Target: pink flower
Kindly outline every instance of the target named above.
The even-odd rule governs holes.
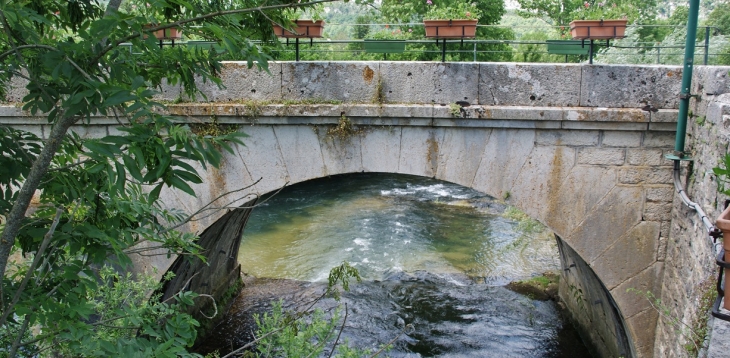
[[[433,4],[432,0],[428,0],[426,1],[427,5],[433,5]]]
[[[410,27],[408,30],[409,34],[410,33],[413,31]]]
[[[589,8],[590,6],[591,5],[587,2],[584,2],[584,6],[585,8]]]

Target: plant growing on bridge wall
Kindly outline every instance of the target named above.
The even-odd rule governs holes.
[[[328,138],[343,141],[348,141],[354,136],[364,133],[364,130],[361,128],[356,128],[352,123],[350,119],[343,114],[338,121],[338,124],[332,127],[327,130],[326,135]]]

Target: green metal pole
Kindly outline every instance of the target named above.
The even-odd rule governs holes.
[[[679,111],[677,125],[677,129],[675,145],[675,155],[680,158],[684,157],[685,142],[688,112],[690,97],[691,82],[692,78],[698,16],[699,6],[699,0],[690,0],[689,16],[687,26],[687,32],[682,80],[680,95]]]

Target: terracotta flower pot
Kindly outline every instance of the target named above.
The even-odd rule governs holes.
[[[291,31],[287,30],[276,24],[273,25],[274,33],[277,37],[292,38],[319,38],[323,36],[324,21],[320,20],[315,21],[311,20],[295,20],[296,27]]]
[[[471,38],[475,37],[476,27],[478,20],[465,20],[460,19],[456,20],[423,20],[425,28],[426,37],[431,38]]]
[[[715,225],[723,232],[723,236],[724,260],[726,262],[730,262],[730,206],[724,210],[717,219]],[[730,269],[724,269],[725,295],[724,308],[730,310]]]
[[[174,28],[170,28],[154,31],[153,34],[158,40],[177,40],[182,38],[182,33],[180,29],[176,27],[172,27]],[[158,27],[159,24],[148,24],[143,27],[148,28]]]
[[[575,20],[570,23],[570,31],[573,39],[604,39],[621,38],[625,37],[625,31],[627,23],[627,20]]]

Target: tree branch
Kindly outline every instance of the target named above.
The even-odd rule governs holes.
[[[34,259],[31,265],[28,269],[25,276],[8,307],[4,307],[4,312],[0,320],[0,327],[4,326],[7,318],[12,311],[12,307],[17,303],[21,295],[28,283],[36,268],[42,259],[45,251],[61,218],[63,211],[61,208],[57,208],[55,216],[48,232],[44,236],[43,240],[39,248],[34,257]]]

